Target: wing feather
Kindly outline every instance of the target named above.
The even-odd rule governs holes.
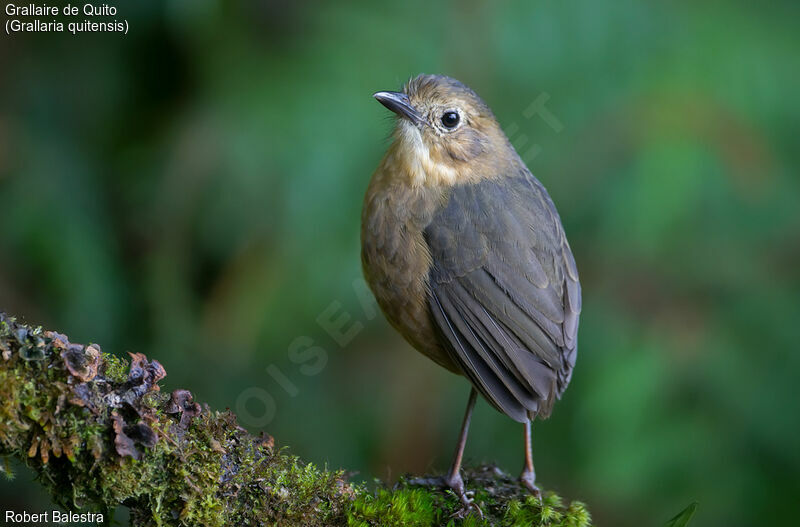
[[[501,411],[521,422],[538,415],[547,416],[555,398],[560,397],[570,379],[577,351],[577,330],[581,305],[580,286],[574,259],[552,202],[544,189],[528,171],[509,178],[453,187],[446,206],[435,215],[425,232],[433,263],[429,278],[430,295],[429,304],[434,322],[442,336],[453,359],[486,399]]]

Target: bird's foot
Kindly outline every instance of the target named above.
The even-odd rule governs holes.
[[[474,501],[474,492],[465,490],[464,482],[459,472],[453,476],[445,477],[444,482],[456,495],[459,499],[461,503],[460,509],[451,516],[457,519],[463,519],[471,512],[475,512],[483,520],[483,513],[479,506]]]
[[[531,470],[525,469],[522,473],[519,478],[521,483],[530,491],[532,495],[541,500],[541,492],[539,488],[535,485],[535,473]]]
[[[483,513],[479,506],[474,502],[474,492],[465,490],[465,485],[459,472],[454,476],[447,476],[431,478],[427,477],[412,478],[405,481],[410,485],[428,487],[449,488],[459,499],[461,503],[461,508],[451,516],[457,519],[462,519],[467,516],[470,512],[474,512],[481,518],[483,518]]]

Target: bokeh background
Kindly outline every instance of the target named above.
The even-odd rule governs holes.
[[[0,45],[0,309],[120,355],[141,351],[166,365],[166,389],[185,387],[214,407],[236,409],[251,431],[265,430],[306,460],[359,472],[353,479],[391,481],[402,473],[443,469],[448,465],[469,386],[409,349],[360,293],[359,214],[367,181],[385,150],[392,121],[370,93],[397,87],[419,72],[447,73],[468,83],[486,99],[558,206],[580,269],[584,295],[579,358],[573,382],[551,419],[534,428],[535,460],[542,485],[588,503],[598,525],[659,526],[693,500],[700,502],[696,526],[779,525],[797,517],[800,491],[800,215],[797,3],[588,1],[566,2],[240,2],[172,0],[116,3],[130,25],[129,35],[3,35]],[[513,473],[522,466],[522,428],[480,402],[466,454],[470,461],[494,461]],[[0,482],[3,509],[45,510],[49,502],[22,466],[13,482]],[[298,363],[288,349],[301,336],[326,362]],[[559,127],[525,111],[543,93]],[[318,319],[338,319],[350,336],[343,346]]]

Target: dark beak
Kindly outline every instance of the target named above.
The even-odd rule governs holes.
[[[408,96],[404,93],[400,92],[381,91],[373,94],[374,98],[387,108],[401,117],[405,117],[416,124],[423,124],[424,121],[421,115],[410,104]]]

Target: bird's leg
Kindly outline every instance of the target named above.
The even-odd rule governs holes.
[[[533,464],[532,455],[531,426],[530,420],[524,424],[525,434],[525,461],[523,470],[520,476],[520,480],[525,487],[529,489],[532,494],[538,498],[541,498],[541,491],[535,484],[535,479],[536,477]]]
[[[451,468],[445,479],[446,484],[459,498],[462,504],[461,509],[454,515],[462,518],[472,510],[475,510],[482,519],[483,514],[480,508],[474,502],[472,498],[472,492],[465,491],[464,483],[460,471],[465,446],[472,413],[477,397],[477,390],[473,387],[470,393],[468,402],[460,433],[456,451]]]

